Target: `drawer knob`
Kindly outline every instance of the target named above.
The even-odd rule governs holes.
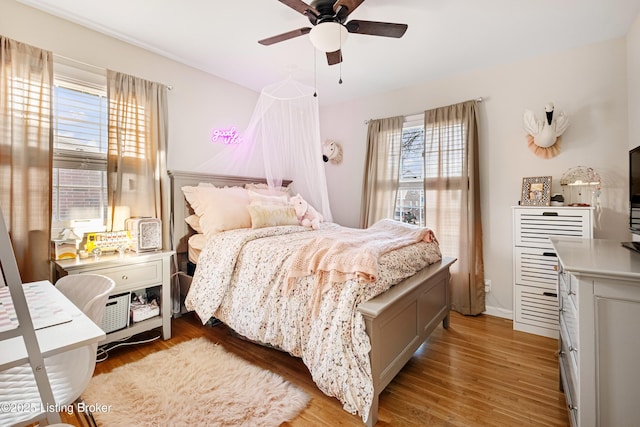
[[[569,349],[570,352],[576,352],[579,350],[576,347],[570,346]]]
[[[574,291],[570,291],[572,290],[568,291],[568,295],[576,295],[576,292]]]
[[[128,280],[128,276],[126,275],[122,275],[122,280]]]
[[[563,351],[559,351],[558,354],[559,357],[561,358],[565,356],[565,352]]]

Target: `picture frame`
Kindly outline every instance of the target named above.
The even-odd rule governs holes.
[[[550,205],[550,197],[552,176],[541,176],[539,177],[527,177],[523,178],[521,198],[520,204],[526,206],[546,206]]]

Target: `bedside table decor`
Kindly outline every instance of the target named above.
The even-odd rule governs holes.
[[[540,177],[527,177],[523,179],[521,198],[520,204],[525,206],[529,205],[538,206],[548,206],[550,203],[551,182],[552,178],[551,176],[542,176]]]
[[[127,230],[131,235],[131,247],[136,252],[156,251],[162,248],[162,231],[161,220],[154,218],[130,218],[125,221],[125,226]]]

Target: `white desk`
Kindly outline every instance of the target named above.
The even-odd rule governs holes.
[[[46,295],[53,302],[63,310],[71,315],[71,321],[62,323],[36,330],[36,335],[43,357],[46,357],[97,342],[105,339],[105,332],[91,320],[48,281],[40,281],[28,285],[32,286],[37,285]],[[0,371],[16,366],[28,363],[27,351],[21,336],[0,341]],[[28,301],[31,317],[38,317],[37,308]]]

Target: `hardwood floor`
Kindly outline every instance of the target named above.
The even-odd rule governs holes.
[[[381,395],[378,426],[531,426],[569,426],[564,396],[559,390],[556,350],[557,340],[511,330],[512,321],[490,316],[467,317],[452,312],[450,329],[438,328]],[[254,364],[277,373],[303,389],[312,396],[311,404],[287,426],[362,426],[361,419],[344,411],[337,400],[326,396],[315,386],[307,369],[301,361],[282,352],[257,345],[238,338],[224,325],[214,327],[204,326],[190,314],[173,320],[173,339],[113,349],[106,361],[98,363],[95,374],[102,373],[183,341],[203,335]],[[73,418],[65,417],[64,422],[80,424]]]

